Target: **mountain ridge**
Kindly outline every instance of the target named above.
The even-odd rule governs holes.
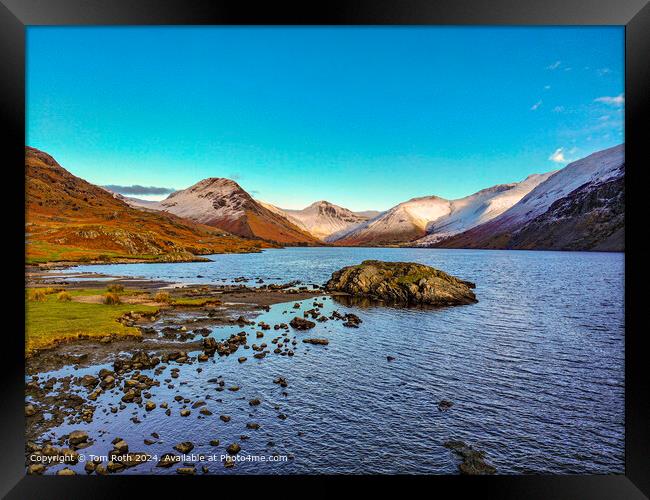
[[[33,263],[59,261],[109,261],[121,259],[148,261],[174,261],[203,260],[196,256],[226,252],[257,252],[272,245],[248,241],[233,235],[161,212],[133,208],[104,189],[75,176],[64,168],[50,155],[37,149],[25,146],[26,203],[26,261]]]
[[[158,209],[210,226],[217,227],[245,238],[265,240],[284,245],[301,244],[316,245],[318,240],[278,213],[270,210],[258,202],[237,183],[229,178],[209,177],[183,190],[176,191],[157,204]]]

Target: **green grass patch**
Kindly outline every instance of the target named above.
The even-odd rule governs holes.
[[[157,307],[132,304],[121,304],[111,305],[75,302],[76,301],[59,301],[56,294],[45,295],[44,301],[26,301],[26,336],[25,351],[28,356],[37,350],[55,346],[58,342],[82,338],[100,338],[108,335],[129,336],[140,336],[139,328],[125,326],[116,320],[130,311],[142,313],[152,313],[156,311]],[[69,290],[68,292],[72,297],[82,295],[98,295],[102,290]]]
[[[220,300],[213,297],[190,298],[182,297],[172,299],[171,304],[178,306],[195,306],[199,307],[204,306],[208,304],[213,304],[220,303]]]

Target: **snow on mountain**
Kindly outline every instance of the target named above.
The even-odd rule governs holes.
[[[368,219],[368,217],[323,200],[312,203],[312,204],[302,210],[287,209],[281,209],[269,204],[261,203],[267,208],[284,216],[299,227],[316,237],[326,242],[329,236],[335,233],[346,230],[350,228],[358,225]]]
[[[584,184],[593,181],[603,181],[616,175],[620,167],[624,162],[624,145],[620,145],[594,153],[584,158],[571,163],[557,172],[544,182],[535,188],[504,214],[501,220],[510,224],[515,224],[530,220],[546,211],[554,201],[567,195]]]
[[[620,224],[610,221],[618,212],[613,205],[623,197],[624,157],[624,145],[619,145],[593,154],[569,164],[538,185],[517,203],[497,217],[487,222],[439,242],[437,246],[471,248],[575,248],[574,242],[569,241],[566,228],[574,224],[578,217],[587,225],[586,232],[601,231],[601,236],[585,234],[581,231],[581,241],[591,241],[590,246],[577,246],[581,248],[591,248],[604,238],[608,227],[619,228]],[[562,238],[551,241],[539,232],[548,230],[558,218],[560,213],[563,220]],[[588,222],[590,211],[592,219],[600,221],[598,226]],[[572,217],[576,219],[570,224],[567,219]],[[617,244],[611,243],[607,248],[614,248]]]
[[[429,246],[443,239],[488,221],[509,209],[540,183],[550,177],[554,172],[543,174],[533,174],[521,182],[494,186],[460,199],[448,200],[434,196],[413,199],[403,203],[356,227],[342,233],[336,233],[329,239],[343,245],[384,244],[391,244],[411,242],[417,246]]]
[[[427,228],[427,235],[413,243],[417,246],[428,246],[439,241],[484,223],[496,217],[514,205],[539,184],[549,178],[555,171],[542,174],[532,174],[519,183],[504,184],[485,189],[464,198],[451,201],[451,211],[448,215],[430,223]]]
[[[175,192],[157,205],[159,209],[240,235],[249,238],[258,238],[280,243],[303,243],[316,244],[316,239],[280,214],[270,210],[256,201],[233,180],[222,178],[207,178],[184,190]]]
[[[348,245],[372,245],[393,244],[412,240],[425,236],[427,225],[451,213],[451,201],[435,196],[427,197],[415,198],[402,203],[361,224],[346,231],[337,233],[332,240],[339,244]]]
[[[109,189],[103,186],[99,186],[103,189],[111,193],[113,197],[122,201],[126,203],[133,208],[137,208],[158,209],[159,202],[151,200],[146,200],[138,198],[132,197],[128,197],[116,192]]]

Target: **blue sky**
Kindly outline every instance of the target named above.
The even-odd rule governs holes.
[[[455,199],[495,184],[519,181],[531,173],[551,171],[594,151],[624,142],[623,120],[624,88],[624,33],[621,27],[510,27],[368,27],[300,28],[268,27],[28,27],[27,32],[27,144],[52,154],[63,167],[94,184],[182,189],[206,177],[232,177],[257,198],[287,208],[300,208],[322,198],[354,210],[385,209],[413,197],[432,194]]]

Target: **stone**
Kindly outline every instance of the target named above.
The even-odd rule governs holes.
[[[442,400],[438,403],[438,407],[439,411],[446,411],[453,406],[453,402],[446,400]]]
[[[175,449],[181,453],[186,454],[193,450],[194,446],[192,442],[186,441],[188,442],[181,442],[174,446],[174,450]]]
[[[485,451],[476,450],[462,441],[447,441],[443,445],[452,450],[462,458],[462,461],[459,465],[459,471],[465,475],[483,475],[496,473],[496,469],[485,461]]]
[[[117,440],[119,441],[113,443],[114,447],[114,451],[118,454],[124,454],[128,452],[128,444],[123,440]]]
[[[27,469],[27,474],[32,475],[42,475],[46,468],[44,464],[40,463],[34,463],[36,464],[31,464]]]
[[[115,384],[115,378],[111,375],[107,375],[102,381],[99,385],[103,388],[110,388],[114,386]]]
[[[76,474],[73,470],[66,467],[58,471],[57,471],[56,475],[65,476],[69,476],[76,475]]]
[[[328,345],[329,341],[327,339],[317,338],[309,338],[303,340],[303,343],[318,345]]]
[[[241,450],[241,446],[237,443],[233,443],[227,447],[226,450],[229,455],[234,455],[238,454]]]
[[[180,457],[171,453],[164,453],[160,458],[156,466],[166,468],[170,467],[174,464],[180,462]]]
[[[251,406],[257,406],[262,402],[258,399],[256,398],[251,400],[250,399],[249,404]]]
[[[302,318],[296,316],[292,319],[290,323],[289,323],[291,327],[297,330],[307,330],[315,327],[316,323],[306,319]]]
[[[88,433],[84,431],[76,430],[70,433],[68,437],[68,443],[71,445],[78,445],[78,444],[86,442],[88,439]]]
[[[99,379],[98,378],[91,375],[84,375],[80,380],[80,384],[85,387],[89,388],[93,388],[99,383]]]
[[[335,272],[325,286],[328,291],[345,293],[350,296],[397,304],[425,304],[437,306],[446,306],[472,304],[478,302],[472,289],[476,287],[473,283],[457,278],[437,269],[422,264],[403,262],[386,262],[375,260],[367,260],[358,265],[345,267]]]

